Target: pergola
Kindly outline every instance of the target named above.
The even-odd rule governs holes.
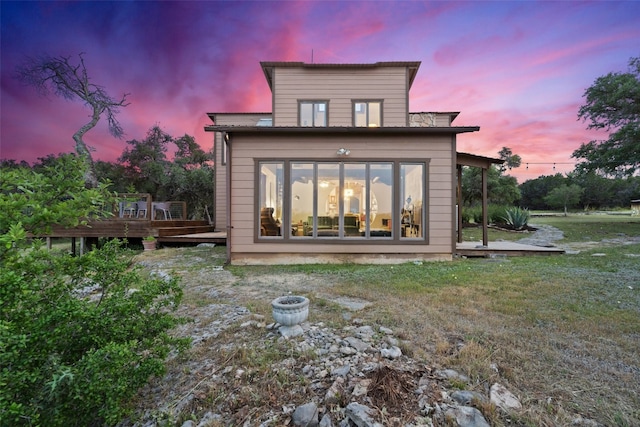
[[[488,175],[487,171],[492,164],[502,164],[505,160],[494,158],[486,157],[465,153],[456,152],[457,179],[457,204],[458,208],[457,213],[457,242],[462,243],[462,217],[461,213],[462,205],[462,166],[478,167],[482,169],[482,227],[483,233],[482,246],[488,247],[488,194],[487,185]]]

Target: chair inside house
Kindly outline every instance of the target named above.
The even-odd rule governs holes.
[[[135,204],[137,204],[137,218],[141,218],[141,217],[146,219],[148,214],[147,209],[148,211],[147,205],[147,201],[139,201]]]
[[[280,225],[273,217],[274,207],[262,207],[261,210],[260,223],[262,236],[281,236],[281,230]]]
[[[128,217],[129,218],[133,218],[136,216],[137,204],[136,202],[120,202],[119,205],[119,217],[122,218]]]
[[[154,218],[158,220],[158,212],[159,212],[164,216],[164,220],[172,220],[172,218],[170,210],[170,203],[166,202],[157,202],[153,204]]]

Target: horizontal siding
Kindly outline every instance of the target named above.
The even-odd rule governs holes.
[[[323,254],[419,254],[423,255],[450,254],[452,249],[453,183],[453,165],[451,141],[450,136],[404,137],[399,141],[392,136],[384,135],[379,137],[364,139],[351,136],[315,137],[288,135],[271,136],[263,134],[236,134],[233,143],[234,159],[232,173],[232,253],[257,254],[297,253],[302,255]],[[289,243],[255,243],[254,238],[256,226],[255,205],[255,167],[257,159],[285,159],[317,161],[324,160],[340,161],[335,152],[342,147],[348,147],[351,151],[348,161],[384,160],[395,159],[412,160],[429,159],[428,217],[430,245],[422,245],[381,242],[381,245],[363,244],[321,243],[313,244]]]
[[[274,71],[274,108],[275,126],[298,126],[298,99],[329,100],[329,126],[352,126],[352,99],[383,99],[383,126],[406,126],[408,115],[406,68],[383,67],[374,69],[342,70],[290,68],[279,68]]]
[[[214,139],[215,163],[215,195],[214,218],[216,230],[226,230],[227,222],[227,202],[228,198],[227,189],[226,165],[223,164],[222,159],[223,148],[222,135],[218,132],[214,132]],[[247,126],[253,126],[262,118],[270,118],[271,114],[246,114],[220,113],[215,115],[215,125],[222,125]]]

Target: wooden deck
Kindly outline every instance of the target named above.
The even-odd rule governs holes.
[[[483,246],[481,241],[475,242],[464,242],[456,244],[456,254],[461,256],[472,257],[487,257],[499,255],[506,256],[550,255],[557,255],[564,254],[566,250],[555,247],[545,247],[529,245],[506,241],[494,242],[489,242],[487,246]]]
[[[174,236],[199,233],[208,233],[213,231],[215,228],[206,221],[190,220],[154,220],[130,218],[113,218],[111,219],[90,221],[87,225],[83,225],[71,228],[65,228],[58,226],[54,226],[49,234],[43,235],[38,237],[94,238],[104,237],[113,238],[143,238],[149,236],[153,236],[160,240]]]
[[[188,244],[197,243],[212,243],[226,245],[227,232],[212,232],[202,232],[187,234],[176,235],[159,237],[158,240],[161,243],[165,242],[168,243],[183,244],[190,243]]]

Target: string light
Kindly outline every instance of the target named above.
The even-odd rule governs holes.
[[[552,165],[552,169],[556,171],[556,165],[574,165],[574,163],[554,162],[527,162],[525,163],[527,171],[529,169],[529,165]]]

